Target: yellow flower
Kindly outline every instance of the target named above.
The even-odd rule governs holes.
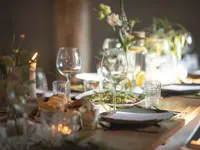
[[[97,16],[99,20],[101,20],[105,18],[105,16],[103,12],[101,10],[99,13],[98,11],[98,16]]]
[[[104,15],[107,16],[111,13],[111,9],[110,6],[103,4],[101,4],[99,5],[100,11],[103,11]]]

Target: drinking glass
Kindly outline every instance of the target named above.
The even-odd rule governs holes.
[[[67,86],[67,81],[63,81],[61,80],[59,81],[53,81],[53,94],[62,94],[66,95],[67,91],[69,91],[68,87]]]
[[[157,81],[145,81],[144,86],[145,102],[145,107],[148,108],[153,108],[158,107],[160,98],[161,96],[161,83]]]
[[[116,109],[116,87],[118,83],[126,78],[127,72],[127,62],[126,55],[123,49],[122,48],[114,47],[113,48],[109,48],[104,50],[104,53],[101,64],[101,70],[103,78],[112,84],[113,86],[113,107],[115,111]]]
[[[36,71],[36,86],[37,98],[40,98],[45,97],[45,93],[48,91],[48,87],[47,80],[44,70],[41,68],[37,68]]]
[[[78,48],[61,47],[58,52],[56,62],[56,66],[60,74],[66,77],[68,85],[68,88],[66,89],[69,89],[68,94],[70,94],[70,84],[71,74],[73,73],[77,73],[81,68],[81,59],[80,57]]]

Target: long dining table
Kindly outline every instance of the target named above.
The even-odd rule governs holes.
[[[163,145],[167,144],[169,139],[176,133],[181,129],[183,128],[194,119],[198,116],[200,115],[200,99],[184,97],[185,96],[173,96],[171,97],[163,98],[160,102],[162,106],[162,109],[171,111],[178,112],[174,117],[168,120],[163,121],[159,123],[159,126],[152,126],[143,128],[139,130],[100,130],[102,129],[97,130],[93,130],[89,131],[89,130],[84,131],[84,130],[79,132],[80,135],[85,135],[90,136],[91,140],[103,143],[114,149],[121,150],[151,150],[155,149],[161,145]]]
[[[171,97],[167,97],[160,100],[161,105],[162,109],[170,111],[177,112],[177,115],[168,120],[163,121],[159,123],[159,126],[152,126],[141,128],[140,129],[140,130],[109,130],[98,129],[94,130],[81,130],[77,132],[78,136],[87,136],[89,140],[102,143],[113,149],[122,150],[151,150],[155,149],[161,145],[165,145],[172,136],[198,116],[200,115],[200,99],[188,97],[186,96],[173,96]]]

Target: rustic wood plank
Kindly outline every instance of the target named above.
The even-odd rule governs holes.
[[[180,112],[182,112],[187,109],[187,112],[183,114],[182,115],[166,121],[161,122],[159,127],[151,126],[153,127],[144,128],[145,131],[153,131],[152,133],[144,132],[138,132],[134,130],[129,130],[105,131],[101,130],[89,131],[81,131],[80,134],[83,135],[90,135],[91,140],[102,142],[113,148],[119,149],[122,150],[130,150],[134,149],[139,150],[152,150],[159,146],[160,145],[164,144],[169,138],[193,119],[198,115],[200,114],[200,99],[190,99],[182,97],[168,97],[170,98],[165,98],[161,101],[162,109]]]

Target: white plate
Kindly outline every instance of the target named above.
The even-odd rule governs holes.
[[[104,92],[108,90],[105,89],[97,89],[93,90],[87,91],[86,92],[79,94],[76,96],[75,95],[75,99],[80,99],[86,96],[92,95],[98,93]]]
[[[99,75],[96,73],[79,73],[81,74],[77,74],[74,76],[78,79],[84,80],[87,81],[101,81],[103,78]]]
[[[172,85],[168,85],[162,86],[162,90],[180,92],[195,91],[199,91],[200,89],[200,85],[183,85],[179,84],[181,85],[177,84],[170,84]]]
[[[143,121],[160,120],[164,120],[169,118],[173,116],[173,113],[169,112],[155,113],[139,113],[131,112],[131,108],[130,110],[126,109],[127,110],[116,111],[112,111],[102,118],[108,119],[125,121]]]
[[[52,96],[53,95],[53,91],[49,91],[51,90],[47,91],[44,93],[44,97],[48,97],[48,98]],[[78,94],[74,92],[73,92],[71,94],[70,92],[70,97],[74,97]],[[41,94],[39,93],[43,93],[43,91],[39,89],[36,89],[36,93]]]

